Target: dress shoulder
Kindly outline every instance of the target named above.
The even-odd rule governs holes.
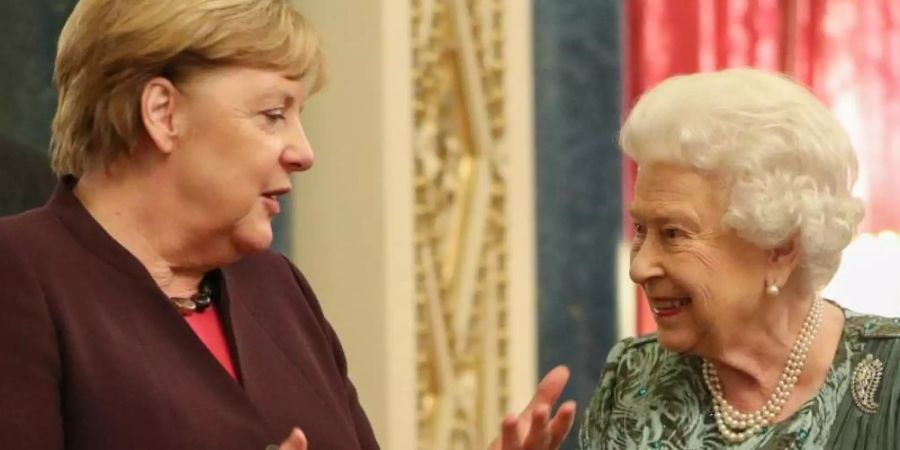
[[[858,337],[863,340],[878,339],[900,339],[900,318],[892,318],[870,315],[864,315],[852,313],[847,313],[846,320],[845,329],[858,333]]]
[[[621,392],[628,390],[639,379],[646,377],[655,372],[660,365],[668,365],[672,363],[670,356],[675,355],[659,346],[657,334],[644,335],[646,336],[626,338],[615,344],[608,354],[598,385],[586,408],[579,436],[579,448],[583,450],[593,449],[602,437],[607,434],[613,409],[620,399]]]
[[[850,367],[846,391],[836,413],[835,425],[831,431],[828,448],[847,450],[900,450],[900,436],[898,432],[897,419],[900,415],[900,318],[891,318],[845,311],[844,333],[850,355],[849,362]]]

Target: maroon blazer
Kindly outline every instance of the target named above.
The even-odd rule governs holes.
[[[282,256],[269,252],[254,255],[221,269],[221,292],[219,308],[241,383],[231,378],[167,300],[140,262],[108,235],[72,194],[72,181],[62,181],[47,206],[0,220],[0,449],[33,450],[264,450],[266,445],[280,443],[295,425],[305,430],[311,450],[378,449],[378,445],[347,374],[346,361],[339,342],[304,277]]]

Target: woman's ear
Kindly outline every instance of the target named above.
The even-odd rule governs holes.
[[[772,278],[776,281],[779,286],[783,286],[799,264],[802,250],[801,247],[799,234],[794,234],[787,240],[775,248],[769,251],[768,260],[769,271]]]
[[[144,87],[141,97],[140,109],[142,122],[149,138],[159,150],[165,153],[171,153],[174,149],[177,141],[179,130],[176,119],[176,110],[179,100],[179,91],[170,80],[162,77],[154,77]]]

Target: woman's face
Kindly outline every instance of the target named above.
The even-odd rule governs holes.
[[[304,82],[287,78],[279,72],[252,68],[224,67],[210,70],[191,77],[179,86],[178,107],[173,119],[179,131],[175,150],[170,157],[170,165],[174,170],[181,210],[190,217],[191,230],[218,240],[221,251],[237,257],[268,248],[272,240],[271,219],[280,211],[278,197],[291,189],[290,173],[309,169],[313,163],[313,153],[300,122],[300,115],[305,98]]]
[[[687,167],[659,163],[640,167],[631,212],[635,226],[631,258],[630,276],[634,282],[643,287],[657,323],[659,340],[662,346],[675,351],[702,354],[713,351],[725,340],[740,338],[742,321],[755,311],[764,295],[767,260],[767,252],[751,244],[720,225],[727,201],[727,188],[721,181],[707,174]]]

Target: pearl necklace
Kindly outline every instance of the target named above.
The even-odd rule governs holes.
[[[820,327],[824,302],[819,298],[815,298],[797,339],[793,345],[785,367],[779,379],[777,387],[765,405],[757,411],[746,413],[738,411],[728,403],[723,394],[721,383],[714,365],[707,360],[703,360],[703,374],[705,382],[713,398],[714,413],[719,432],[726,440],[732,443],[741,442],[760,431],[764,427],[770,425],[780,413],[784,405],[791,394],[807,358],[811,344]]]

